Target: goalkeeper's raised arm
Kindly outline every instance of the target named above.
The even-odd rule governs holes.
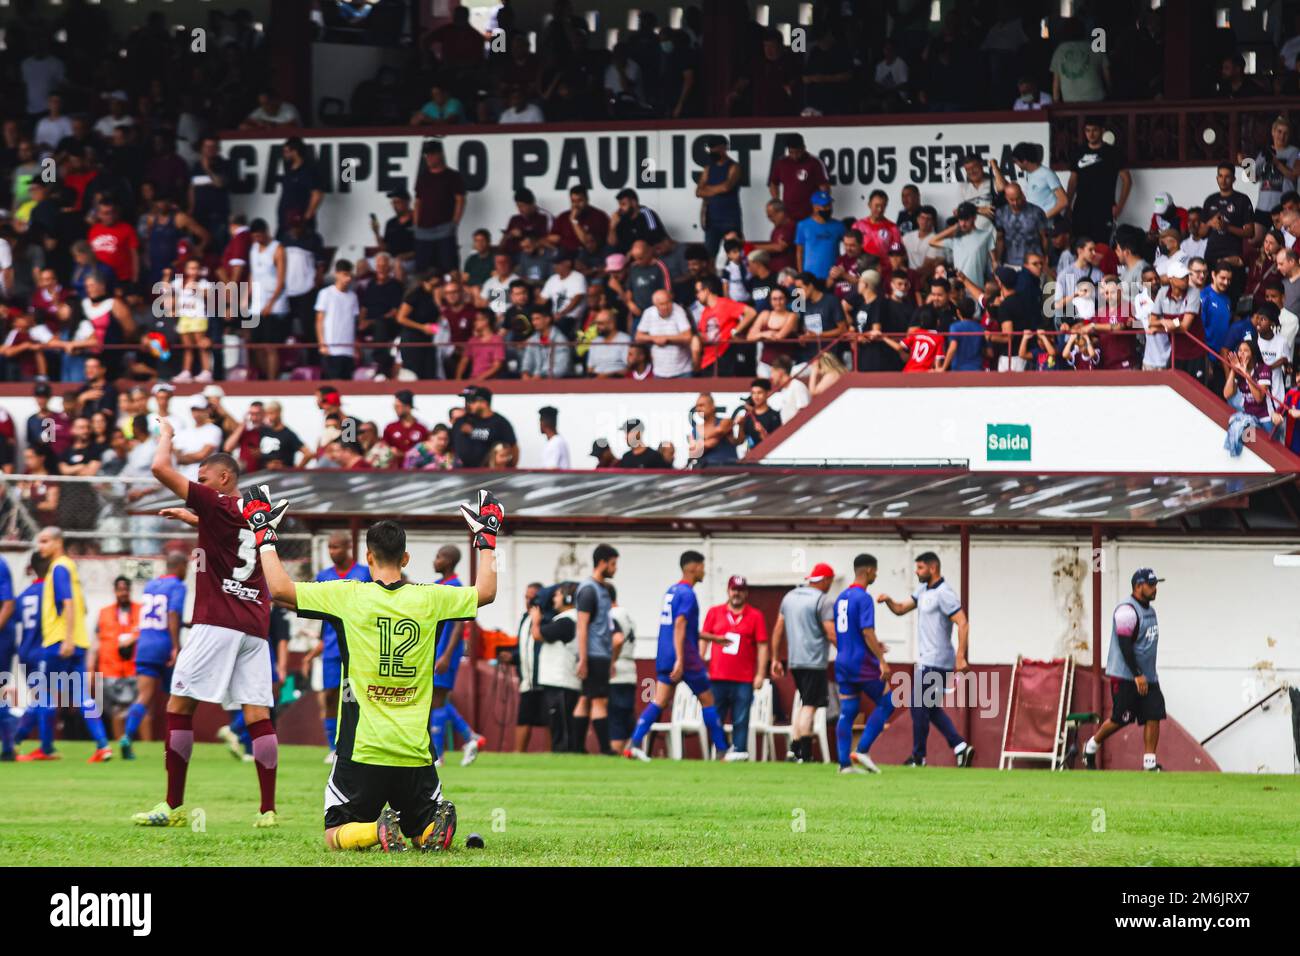
[[[244,508],[244,517],[253,533],[270,593],[276,604],[288,609],[298,609],[296,587],[279,558],[276,549],[278,542],[276,529],[287,508],[287,502],[271,503],[267,485],[256,487],[247,495]],[[479,554],[473,586],[477,594],[477,605],[481,607],[494,602],[497,591],[497,571],[495,557],[496,539],[502,528],[504,517],[504,508],[496,497],[487,491],[480,491],[477,509],[463,504],[460,510],[474,536],[474,545]],[[409,554],[403,550],[400,561],[385,560],[385,556],[376,555],[368,546],[366,556],[372,579],[385,585],[401,581],[402,571],[409,561]]]

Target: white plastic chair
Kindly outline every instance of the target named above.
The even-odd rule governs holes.
[[[773,687],[770,680],[764,682],[762,688],[755,692],[751,706],[748,736],[748,748],[753,760],[774,760],[773,749],[769,732],[772,728]],[[766,741],[762,756],[758,753],[758,744],[760,736]]]
[[[674,691],[671,718],[669,722],[657,722],[651,725],[650,732],[666,732],[668,736],[668,754],[671,759],[680,760],[684,757],[683,733],[694,733],[698,736],[702,755],[710,754],[708,735],[703,721],[702,708],[697,698],[683,685],[679,685]]]
[[[815,709],[811,733],[817,738],[821,748],[822,762],[829,763],[831,759],[827,729],[827,712],[825,706]],[[785,725],[774,725],[768,724],[764,736],[766,742],[765,759],[773,759],[775,737],[785,737],[788,746],[792,742],[794,730],[793,723]],[[797,714],[803,706],[800,693],[796,690],[791,709],[791,715]],[[770,682],[764,689],[770,689]],[[771,706],[770,696],[767,706]]]

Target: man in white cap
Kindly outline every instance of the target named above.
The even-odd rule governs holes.
[[[1207,381],[1205,353],[1197,340],[1203,341],[1205,337],[1201,314],[1201,294],[1189,281],[1190,272],[1187,264],[1178,259],[1172,259],[1167,268],[1168,285],[1161,288],[1155,299],[1153,316],[1171,337],[1173,366],[1187,372],[1203,384]]]

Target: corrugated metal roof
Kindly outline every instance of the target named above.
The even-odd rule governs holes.
[[[274,498],[289,498],[291,515],[308,519],[394,517],[410,523],[459,521],[457,505],[474,500],[480,487],[492,490],[507,506],[507,524],[583,525],[594,522],[669,527],[813,522],[846,526],[879,522],[902,525],[972,523],[1014,525],[1075,524],[1150,525],[1292,480],[1278,475],[1194,475],[970,473],[959,469],[867,470],[752,468],[692,471],[488,471],[420,472],[311,470],[264,472],[245,478],[241,484],[267,483]],[[137,506],[141,512],[163,506],[169,498],[162,494]]]

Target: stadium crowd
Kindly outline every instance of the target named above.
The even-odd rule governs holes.
[[[737,164],[718,135],[695,187],[706,229],[703,243],[678,242],[632,188],[617,194],[617,208],[598,209],[574,186],[567,209],[547,211],[523,188],[509,222],[482,225],[458,246],[467,206],[466,186],[435,138],[427,142],[411,190],[395,190],[372,252],[356,263],[334,258],[315,222],[328,197],[310,150],[298,136],[287,136],[274,223],[232,213],[229,168],[214,130],[237,126],[293,130],[301,116],[268,85],[262,35],[246,15],[209,11],[208,29],[221,55],[191,62],[182,36],[157,13],[123,41],[123,56],[106,56],[113,32],[80,3],[75,24],[31,18],[7,34],[6,67],[15,78],[0,153],[13,208],[0,227],[0,363],[5,381],[62,383],[63,413],[108,449],[118,428],[129,444],[155,384],[248,379],[461,379],[478,386],[500,379],[744,377],[773,399],[759,410],[786,418],[847,370],[923,372],[1182,368],[1294,446],[1300,392],[1289,386],[1300,299],[1298,156],[1289,121],[1280,115],[1255,156],[1225,160],[1200,204],[1157,195],[1145,229],[1118,225],[1133,183],[1101,117],[1089,118],[1064,177],[1051,170],[1037,144],[1016,145],[1011,169],[972,155],[955,172],[962,202],[940,210],[910,185],[893,211],[884,192],[872,192],[864,209],[835,209],[822,163],[796,137],[771,171],[765,223],[742,222]],[[933,85],[935,71],[961,53],[953,31],[974,24],[984,39],[975,73],[1007,82],[1038,66],[1063,101],[1086,100],[1072,56],[1079,20],[1063,20],[1049,55],[1037,37],[1019,42],[1017,13],[1003,4],[994,18],[954,12],[933,36],[901,20],[883,51],[933,65],[907,108],[960,109],[965,102]],[[536,53],[513,42],[506,66],[479,34],[471,43],[462,13],[418,46],[421,66],[454,87],[491,71],[554,85],[577,23],[562,0]],[[816,4],[800,97],[869,89],[865,78],[831,65],[837,45],[858,43],[840,4]],[[627,62],[654,76],[650,61],[699,38],[660,28],[647,13],[627,40]],[[732,102],[767,116],[817,107],[766,101],[782,83],[740,71]],[[771,62],[773,35],[750,23],[756,62]],[[1225,95],[1246,95],[1255,84],[1224,63]],[[1257,171],[1254,200],[1236,187],[1245,161]],[[509,29],[511,5],[502,3],[495,20]],[[1157,11],[1142,26],[1159,35]]]

